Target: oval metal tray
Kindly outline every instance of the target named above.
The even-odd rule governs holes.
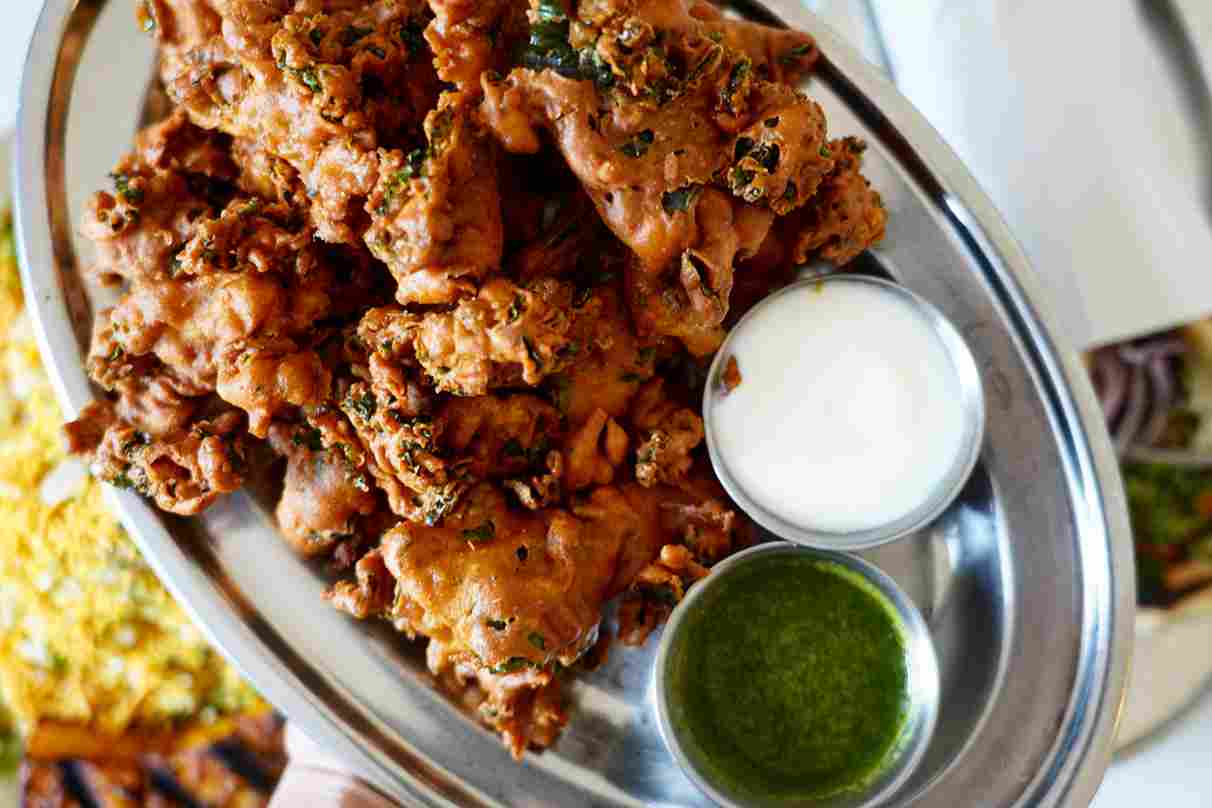
[[[981,462],[958,503],[936,525],[907,541],[865,554],[908,589],[930,621],[941,663],[944,695],[936,736],[920,769],[893,804],[1012,806],[1087,805],[1109,760],[1131,640],[1134,588],[1128,531],[1116,465],[1093,397],[1076,356],[1058,347],[1039,309],[1039,295],[1025,260],[992,207],[942,140],[884,78],[794,0],[744,8],[748,16],[781,20],[817,35],[826,58],[806,89],[826,107],[832,132],[861,134],[868,142],[867,172],[891,211],[887,239],[860,268],[893,277],[937,305],[967,337],[981,365],[988,402],[988,424]],[[350,621],[320,601],[325,576],[294,557],[274,531],[271,502],[252,493],[233,496],[194,521],[166,517],[132,494],[113,495],[123,521],[162,577],[213,639],[268,697],[322,745],[350,761],[382,788],[408,805],[702,805],[706,801],[680,773],[658,739],[648,690],[654,642],[639,650],[616,648],[604,670],[576,679],[573,720],[555,747],[516,764],[493,736],[429,686],[421,652],[385,627]],[[152,44],[134,30],[128,4],[96,0],[48,0],[33,42],[23,92],[16,168],[19,238],[26,286],[46,356],[67,413],[73,416],[93,395],[82,367],[81,348],[90,315],[77,260],[75,227],[88,191],[100,185],[140,114]]]

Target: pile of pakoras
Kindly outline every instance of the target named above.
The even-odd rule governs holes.
[[[92,455],[95,473],[178,514],[194,514],[245,482],[253,440],[264,440],[286,460],[278,517],[283,535],[300,551],[356,570],[328,594],[334,605],[360,618],[385,618],[410,637],[427,636],[429,667],[501,733],[514,753],[551,744],[567,717],[557,688],[568,667],[605,653],[599,625],[605,601],[622,593],[618,634],[627,643],[641,643],[697,577],[750,539],[747,522],[731,508],[705,458],[699,404],[706,364],[729,323],[808,260],[848,261],[884,235],[885,211],[859,170],[861,141],[828,138],[822,108],[794,88],[818,57],[810,36],[728,19],[700,0],[225,0],[141,0],[140,23],[160,39],[162,81],[176,111],[143,134],[114,171],[114,192],[95,195],[83,226],[98,250],[98,276],[127,286],[122,301],[99,315],[87,366],[108,395],[67,428],[75,451]]]

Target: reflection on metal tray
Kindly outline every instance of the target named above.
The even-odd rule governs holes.
[[[930,620],[942,667],[944,697],[935,738],[922,766],[893,804],[980,805],[1084,805],[1091,798],[1107,764],[1129,651],[1134,597],[1129,540],[1115,462],[1081,366],[1071,354],[1059,352],[1037,309],[1037,295],[1020,251],[969,176],[920,116],[854,52],[793,0],[769,3],[778,18],[818,35],[826,59],[806,89],[825,106],[833,132],[861,134],[869,143],[867,172],[892,214],[886,242],[865,260],[865,268],[902,282],[937,305],[963,331],[981,364],[990,412],[981,463],[958,503],[935,525],[901,544],[865,554],[904,585]],[[213,638],[266,694],[322,745],[347,758],[387,791],[410,805],[703,805],[704,799],[676,768],[658,738],[647,687],[655,642],[640,650],[618,649],[604,668],[575,682],[573,720],[555,747],[516,765],[497,740],[429,686],[420,651],[389,630],[347,620],[320,601],[324,575],[295,557],[275,534],[270,507],[254,494],[235,495],[193,522],[165,516],[131,494],[115,494],[124,522],[159,572]],[[74,250],[81,195],[77,185],[102,177],[116,151],[102,165],[88,164],[99,129],[134,127],[143,92],[111,80],[116,63],[147,66],[151,46],[133,30],[122,42],[104,41],[104,70],[73,70],[99,14],[103,23],[130,15],[125,3],[49,1],[37,33],[25,82],[18,158],[19,226],[26,281],[46,355],[69,415],[91,398],[69,305],[82,281]],[[66,118],[68,104],[94,103],[104,97],[110,115]]]

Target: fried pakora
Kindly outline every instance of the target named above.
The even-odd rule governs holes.
[[[177,111],[144,133],[89,209],[84,230],[97,246],[97,276],[126,286],[122,300],[98,317],[88,370],[108,395],[69,429],[75,451],[91,455],[99,476],[140,491],[174,513],[194,513],[245,481],[248,452],[262,439],[284,460],[278,519],[285,538],[304,556],[331,556],[354,573],[331,586],[328,601],[358,619],[384,619],[411,638],[427,638],[430,671],[504,737],[514,754],[552,743],[568,718],[560,683],[583,658],[605,654],[604,606],[621,595],[619,637],[640,643],[710,566],[752,541],[751,525],[729,503],[706,462],[700,403],[705,365],[737,312],[788,280],[796,265],[818,259],[842,265],[883,237],[886,212],[861,172],[862,141],[830,137],[823,108],[797,88],[819,55],[811,36],[730,19],[699,0],[150,0],[143,21],[161,40],[161,78]]]

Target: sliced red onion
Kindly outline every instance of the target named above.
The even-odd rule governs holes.
[[[1128,384],[1127,399],[1122,418],[1112,431],[1113,440],[1117,453],[1123,454],[1135,439],[1146,419],[1149,401],[1146,372],[1143,367],[1136,365],[1131,368],[1130,380]]]
[[[1125,361],[1134,364],[1146,364],[1159,357],[1168,358],[1180,355],[1186,351],[1186,344],[1178,337],[1165,337],[1162,338],[1127,344],[1119,346],[1118,351]]]
[[[1095,352],[1092,358],[1091,374],[1117,451],[1122,455],[1130,447],[1154,447],[1164,435],[1173,408],[1179,403],[1181,391],[1178,379],[1178,357],[1186,352],[1186,345],[1175,333],[1171,332],[1160,336],[1106,347]]]
[[[1154,447],[1161,439],[1169,422],[1171,411],[1176,404],[1178,389],[1174,375],[1172,358],[1157,354],[1146,365],[1150,386],[1150,402],[1148,419],[1142,431],[1135,442]]]
[[[1129,370],[1113,349],[1105,348],[1097,351],[1094,356],[1093,377],[1105,418],[1109,427],[1113,428],[1120,416],[1126,398],[1129,376]]]

